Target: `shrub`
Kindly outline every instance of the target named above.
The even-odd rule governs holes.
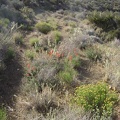
[[[104,115],[104,114],[108,116],[111,116],[112,114],[113,107],[116,102],[117,102],[118,98],[117,93],[114,91],[110,90],[108,85],[106,83],[100,82],[101,83],[94,84],[84,85],[77,88],[75,92],[75,97],[73,99],[74,102],[79,105],[83,106],[86,111],[91,110],[91,111],[99,113],[100,116]]]
[[[88,16],[88,19],[98,27],[102,28],[102,30],[103,34],[99,34],[97,35],[101,36],[104,41],[107,40],[105,41],[109,41],[115,38],[116,36],[116,38],[120,38],[120,34],[119,36],[120,32],[119,30],[120,28],[120,16],[115,13],[107,11],[105,12],[100,12],[94,11],[93,13]]]
[[[7,120],[7,115],[5,110],[4,109],[0,109],[0,120]]]
[[[71,61],[71,63],[73,67],[80,67],[81,63],[80,57],[79,56],[77,57],[75,56]]]
[[[42,113],[45,117],[47,114],[48,113],[53,110],[57,108],[58,108],[58,104],[57,103],[58,101],[56,99],[56,93],[53,91],[52,91],[50,87],[46,86],[47,87],[42,87],[42,92],[40,94],[36,95],[32,102],[33,102],[33,104],[35,108],[35,109],[38,113]]]
[[[116,27],[114,23],[114,14],[111,12],[100,12],[94,11],[91,16],[91,13],[90,16],[88,18],[91,22],[96,24],[97,26],[101,27],[105,30],[114,29],[112,28]]]
[[[32,37],[31,39],[30,37],[29,43],[30,41],[30,45],[36,47],[34,46],[38,46],[39,42],[39,39],[36,37]]]
[[[46,34],[52,30],[53,29],[51,25],[51,24],[44,22],[40,22],[36,24],[35,27],[41,32],[45,34]]]
[[[31,25],[22,24],[20,28],[22,30],[29,31],[33,31],[34,27]]]
[[[25,19],[30,23],[33,22],[34,17],[34,13],[33,9],[32,9],[28,7],[25,6],[20,9],[20,10],[23,17]]]
[[[9,19],[5,18],[2,18],[0,21],[0,26],[7,27],[10,22]]]
[[[76,23],[74,22],[69,22],[69,26],[72,26],[70,27],[75,28],[76,27]]]
[[[9,47],[6,52],[5,55],[5,60],[10,60],[14,58],[15,56],[15,52],[13,48]]]
[[[31,60],[33,60],[35,55],[35,53],[30,50],[27,50],[26,53],[25,53],[27,57]]]
[[[58,31],[54,31],[54,39],[56,44],[57,44],[61,41],[62,37],[61,33]]]
[[[86,54],[89,59],[93,61],[101,60],[102,57],[101,52],[94,48],[90,48],[86,50]]]
[[[76,75],[77,75],[77,71],[74,70],[72,66],[69,65],[69,63],[65,63],[64,66],[63,70],[58,73],[58,78],[64,83],[70,84],[73,80]]]
[[[22,45],[23,43],[23,35],[20,33],[18,32],[13,35],[13,39],[14,39],[16,44],[18,44]]]

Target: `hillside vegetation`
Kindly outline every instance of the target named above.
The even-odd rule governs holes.
[[[0,120],[120,120],[120,1],[118,0],[51,0],[0,0]]]

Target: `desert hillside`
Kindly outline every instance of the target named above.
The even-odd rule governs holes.
[[[0,120],[120,120],[120,0],[0,0]]]

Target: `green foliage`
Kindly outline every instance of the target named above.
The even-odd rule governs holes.
[[[80,57],[79,56],[77,57],[75,56],[71,61],[71,63],[73,67],[80,67],[81,63]]]
[[[86,54],[89,59],[93,61],[101,60],[102,57],[101,52],[94,48],[90,48],[86,50]]]
[[[72,66],[70,66],[70,64],[66,61],[65,61],[63,70],[58,73],[58,78],[64,83],[70,84],[73,80],[76,75],[77,75],[77,70],[76,72]]]
[[[96,84],[94,84],[84,85],[77,88],[75,92],[75,97],[74,95],[73,101],[77,104],[83,106],[86,111],[91,110],[91,111],[99,113],[100,116],[106,115],[109,116],[112,114],[113,107],[116,102],[117,102],[118,98],[118,96],[116,92],[109,89],[109,87],[106,83],[100,82]]]
[[[90,21],[90,22],[94,23],[97,27],[103,28],[102,29],[103,34],[97,34],[102,37],[104,41],[109,41],[115,38],[116,36],[116,38],[120,38],[120,29],[119,31],[120,27],[120,15],[116,14],[118,13],[108,12],[110,11],[103,12],[99,12],[95,11],[89,15],[88,18]]]
[[[76,27],[76,23],[74,22],[69,22],[69,26],[72,26],[70,27],[75,28]]]
[[[25,53],[27,57],[31,60],[33,60],[35,55],[35,53],[30,50],[27,50],[26,53]]]
[[[13,59],[15,56],[15,52],[13,48],[9,47],[6,52],[5,55],[5,60],[8,60],[6,61]]]
[[[39,39],[36,37],[32,37],[31,39],[30,37],[29,43],[30,41],[30,45],[35,47],[38,46],[39,42]]]
[[[34,16],[34,12],[33,9],[32,9],[28,7],[25,6],[20,9],[22,15],[25,19],[29,21],[33,20]]]
[[[60,32],[58,31],[54,31],[54,39],[56,44],[60,44],[58,43],[62,40],[62,36]]]
[[[0,120],[7,120],[7,115],[5,110],[4,109],[0,109]]]
[[[3,19],[0,19],[0,26],[7,27],[10,22],[9,19],[5,18],[1,18]]]
[[[109,11],[105,12],[99,12],[95,11],[91,14],[90,14],[88,18],[91,22],[96,24],[97,26],[101,27],[105,30],[113,29],[115,27],[113,23],[114,21],[113,22],[114,16],[112,12],[107,12]]]
[[[25,30],[29,31],[33,31],[34,27],[31,25],[22,24],[20,28],[21,29],[27,31]]]
[[[40,22],[36,24],[35,27],[41,32],[45,34],[46,34],[52,30],[53,28],[51,25],[51,24],[44,22]]]
[[[18,32],[14,34],[13,37],[14,40],[16,44],[18,44],[22,45],[23,43],[23,35],[20,33]]]

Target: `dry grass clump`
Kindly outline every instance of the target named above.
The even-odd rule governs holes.
[[[49,113],[46,117],[42,117],[42,120],[74,120],[72,119],[77,120],[93,120],[89,118],[92,118],[90,117],[90,113],[85,113],[82,109],[75,106],[73,106],[65,105],[63,109],[61,110],[55,110],[51,113]]]
[[[32,108],[34,105],[34,109],[39,113],[42,113],[44,116],[48,114],[46,113],[48,113],[52,110],[57,109],[55,108],[59,107],[56,99],[56,95],[55,92],[54,92],[50,89],[52,88],[46,87],[42,89],[42,93],[38,93],[38,95],[36,95],[32,102]]]
[[[53,92],[50,87],[42,85],[42,91],[40,93],[36,91],[36,88],[33,89],[28,92],[29,91],[23,91],[23,92],[25,96],[18,98],[18,102],[17,106],[18,110],[18,118],[21,120],[25,119],[27,120],[31,119],[33,120],[38,118],[39,120],[41,117],[42,116],[46,117],[48,113],[54,111],[52,110],[58,109],[60,108],[59,103],[58,97],[57,96],[54,90]],[[33,86],[34,88],[34,83]],[[32,87],[32,85],[30,86]],[[31,89],[31,88],[28,88],[30,89]]]
[[[106,76],[114,88],[115,87],[119,92],[120,90],[120,54],[119,50],[120,52],[120,47],[118,46],[119,47],[112,46],[114,47],[106,47],[105,51],[106,55],[106,56],[108,59],[107,58],[105,66],[106,68]]]
[[[63,41],[61,43],[58,49],[59,52],[64,53],[67,57],[68,53],[73,54],[75,51],[79,52],[79,50],[83,50],[92,45],[96,43],[100,43],[100,42],[97,37],[93,36],[95,35],[90,35],[90,33],[88,35],[88,32],[92,29],[87,27],[89,26],[85,26],[81,25],[79,27],[74,29],[74,33],[70,36],[70,38]],[[94,34],[94,30],[93,32],[91,34]]]

